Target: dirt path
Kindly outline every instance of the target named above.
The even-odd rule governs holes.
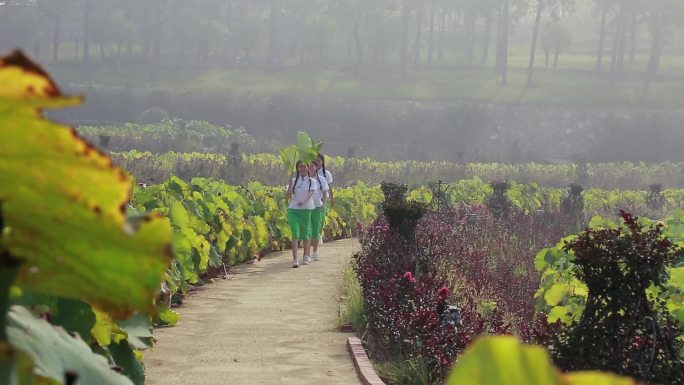
[[[259,262],[237,268],[237,274],[231,280],[219,280],[194,292],[178,310],[182,317],[176,327],[155,330],[158,343],[153,350],[145,353],[144,360],[148,385],[235,385],[282,384],[295,385],[360,384],[345,345],[347,335],[334,330],[337,313],[336,295],[338,291],[341,263],[347,260],[358,247],[357,240],[346,240],[322,245],[321,261],[295,269],[291,268],[291,252],[273,253]]]

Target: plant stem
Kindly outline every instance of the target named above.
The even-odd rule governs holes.
[[[6,254],[2,254],[0,257],[0,342],[7,342],[7,318],[10,305],[10,289],[19,270],[20,264],[18,260],[12,258]]]

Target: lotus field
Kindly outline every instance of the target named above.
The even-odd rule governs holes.
[[[681,164],[613,164],[529,165],[384,162],[331,157],[328,167],[340,177],[322,237],[327,241],[358,236],[362,248],[351,260],[351,280],[357,284],[357,295],[342,305],[356,309],[344,315],[364,341],[379,374],[390,384],[593,384],[684,384],[684,266],[684,195]],[[154,328],[176,324],[179,315],[174,311],[190,290],[229,275],[233,266],[262,259],[267,253],[288,248],[292,237],[287,221],[286,172],[277,155],[242,153],[238,148],[264,149],[244,132],[198,122],[162,123],[154,127],[81,128],[81,133],[43,118],[40,111],[76,105],[82,100],[62,95],[48,75],[19,52],[0,61],[0,126],[5,137],[0,142],[0,384],[145,384],[144,353],[155,344]],[[176,141],[184,138],[176,153],[150,152],[158,140]],[[227,154],[193,153],[202,145]],[[149,147],[135,150],[131,143]]]

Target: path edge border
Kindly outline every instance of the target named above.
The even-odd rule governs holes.
[[[359,377],[364,385],[386,385],[375,372],[361,341],[357,336],[347,337],[347,346],[351,356],[357,369],[357,373]]]

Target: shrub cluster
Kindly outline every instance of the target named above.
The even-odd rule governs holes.
[[[552,338],[544,317],[536,317],[534,309],[534,294],[538,287],[539,277],[533,266],[534,252],[542,246],[553,244],[566,233],[567,217],[559,213],[526,214],[513,209],[506,221],[495,217],[485,206],[461,207],[428,214],[419,221],[415,231],[415,240],[403,236],[401,228],[394,228],[387,217],[380,217],[361,234],[362,251],[356,255],[356,269],[361,284],[373,353],[377,359],[394,360],[398,359],[421,361],[436,382],[440,381],[461,352],[480,334],[517,334],[525,341],[547,345]],[[412,210],[405,210],[410,218]]]

